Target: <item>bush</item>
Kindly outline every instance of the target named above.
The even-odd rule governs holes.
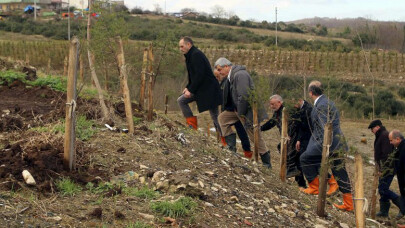
[[[401,87],[403,88],[401,88],[398,90],[398,94],[401,98],[405,98],[405,88]]]

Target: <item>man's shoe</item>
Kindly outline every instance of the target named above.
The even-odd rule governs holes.
[[[338,189],[339,187],[337,182],[335,178],[334,179],[334,175],[332,175],[330,179],[328,181],[329,189],[327,193],[328,196],[330,196],[334,194]]]
[[[191,116],[193,117],[187,117],[186,120],[187,124],[189,127],[194,129],[197,130],[198,126],[197,121],[197,117],[195,116]]]
[[[319,177],[316,177],[314,180],[309,183],[309,187],[303,190],[300,190],[303,192],[307,194],[316,195],[319,193]]]
[[[354,210],[353,200],[352,195],[351,193],[344,193],[343,196],[343,203],[342,205],[334,204],[335,207],[341,210],[350,212]]]
[[[253,152],[251,151],[244,151],[244,156],[249,159],[251,159],[253,155]]]
[[[237,134],[233,133],[229,135],[224,137],[225,139],[225,141],[227,145],[227,149],[229,149],[231,151],[236,153],[236,135]]]
[[[389,213],[390,206],[390,202],[381,202],[380,200],[380,211],[375,215],[378,217],[388,217]]]
[[[271,162],[270,153],[268,150],[266,153],[262,154],[260,154],[261,159],[264,166],[270,169],[272,168]]]

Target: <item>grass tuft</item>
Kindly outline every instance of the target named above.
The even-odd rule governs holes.
[[[146,187],[144,187],[140,189],[136,188],[132,188],[128,187],[123,189],[124,193],[130,196],[135,196],[144,199],[154,199],[158,197],[159,195],[159,193],[145,186]]]
[[[126,227],[127,228],[152,228],[152,226],[143,222],[137,221],[138,222],[128,224]]]
[[[63,178],[56,181],[56,185],[57,189],[61,192],[62,195],[67,196],[73,196],[82,191],[82,188],[71,180],[67,178]]]
[[[152,210],[165,216],[168,216],[174,218],[183,217],[191,214],[197,206],[197,203],[193,201],[193,199],[189,197],[183,197],[174,202],[165,201],[159,202],[154,202],[150,205]]]

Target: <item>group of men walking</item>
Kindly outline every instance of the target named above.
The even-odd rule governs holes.
[[[232,131],[234,126],[241,141],[245,157],[252,158],[250,139],[254,138],[253,128],[258,126],[253,126],[253,111],[248,97],[255,89],[253,80],[244,66],[234,65],[228,59],[221,57],[214,63],[215,75],[208,60],[204,54],[194,46],[191,38],[184,37],[179,42],[180,50],[185,55],[188,74],[188,83],[182,94],[177,100],[188,125],[194,129],[198,127],[197,120],[188,105],[191,102],[196,101],[199,112],[209,111],[215,127],[222,137],[222,143],[236,153],[236,134]],[[308,88],[309,96],[314,102],[314,106],[302,99],[298,99],[295,103],[293,110],[289,110],[290,120],[288,124],[288,148],[287,177],[294,177],[302,192],[309,194],[319,194],[319,173],[322,156],[325,124],[330,123],[332,127],[332,138],[331,145],[327,145],[329,152],[329,158],[332,174],[328,176],[329,189],[327,194],[331,195],[339,189],[343,195],[343,205],[333,204],[339,209],[346,211],[354,210],[351,184],[345,165],[345,154],[349,150],[340,126],[339,112],[333,102],[323,94],[322,84],[318,81],[312,81]],[[272,168],[270,152],[266,145],[261,132],[277,126],[281,132],[281,125],[282,111],[284,107],[282,96],[273,94],[270,98],[270,107],[274,112],[273,117],[260,127],[258,149],[264,167]],[[389,191],[389,186],[392,181],[392,176],[381,176],[379,189],[382,196],[381,213],[385,212],[391,198],[395,205],[400,205],[401,199],[394,193]],[[405,151],[396,153],[401,154],[396,161],[395,169],[400,187],[402,184],[401,195],[405,194],[404,179]],[[391,131],[388,143],[392,144],[398,151],[405,150],[405,144],[399,131]],[[268,117],[263,106],[257,105],[259,123]],[[217,109],[221,104],[221,114]],[[386,159],[379,156],[376,160]]]

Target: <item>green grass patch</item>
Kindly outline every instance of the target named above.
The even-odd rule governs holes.
[[[25,82],[28,84],[35,86],[46,86],[55,90],[58,91],[66,92],[67,84],[67,79],[65,78],[53,76],[47,75],[49,76],[44,77],[40,77],[34,81],[32,82]]]
[[[27,76],[23,73],[17,72],[10,70],[6,70],[8,71],[1,71],[0,74],[0,84],[4,84],[6,82],[8,84],[9,84],[17,80],[24,82],[26,81],[25,77]]]
[[[133,121],[135,126],[136,125],[142,122],[142,118],[133,116]]]
[[[197,206],[197,203],[193,201],[193,199],[189,197],[183,197],[173,202],[165,201],[159,202],[155,202],[151,203],[151,209],[156,212],[161,214],[164,216],[168,216],[174,218],[183,217],[192,214]]]
[[[97,130],[93,128],[94,122],[93,120],[89,120],[84,116],[78,116],[76,119],[76,137],[83,141],[87,141],[89,139],[95,134]],[[60,120],[62,123],[57,125],[53,128],[53,132],[56,133],[64,133],[65,131],[65,119]]]
[[[67,83],[67,79],[65,78],[54,76],[49,75],[44,77],[40,77],[33,81],[26,80],[26,76],[25,74],[20,72],[16,72],[12,70],[7,70],[9,71],[4,71],[0,72],[0,84],[4,84],[5,82],[9,84],[17,80],[18,80],[30,86],[46,86],[57,91],[67,92],[66,91]]]
[[[134,223],[130,223],[125,227],[128,228],[152,228],[152,226],[148,224],[143,222],[138,221]]]
[[[93,183],[89,182],[88,184],[87,182],[86,189],[87,189],[91,192],[95,194],[98,194],[106,192],[114,188],[115,186],[115,184],[108,182],[101,183],[97,186],[96,187]]]
[[[56,185],[57,189],[61,192],[62,195],[67,196],[73,196],[82,191],[82,189],[79,185],[75,183],[71,180],[67,178],[63,178],[56,181]]]
[[[144,199],[154,199],[158,197],[159,195],[159,193],[145,186],[146,187],[140,188],[142,189],[128,187],[123,190],[125,194],[131,196],[135,196]]]
[[[48,127],[40,126],[37,127],[34,127],[29,129],[29,131],[32,131],[40,133],[49,132],[52,130]]]

